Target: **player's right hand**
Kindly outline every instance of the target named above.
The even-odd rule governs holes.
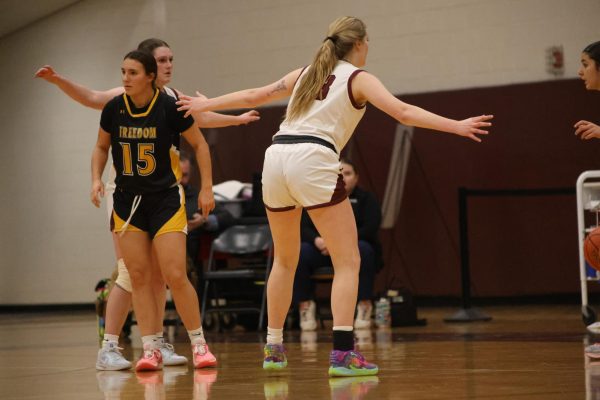
[[[489,122],[493,117],[493,115],[480,115],[482,116],[468,118],[464,120],[458,122],[458,128],[455,133],[460,136],[466,137],[477,142],[481,142],[481,139],[477,135],[487,135],[488,131],[480,128],[486,128],[491,126],[493,124]]]
[[[92,182],[92,186],[90,196],[91,202],[98,208],[100,207],[101,199],[103,196],[104,198],[105,190],[104,183],[100,180],[96,180]]]

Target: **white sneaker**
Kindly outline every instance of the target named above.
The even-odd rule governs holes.
[[[300,324],[301,330],[306,331],[312,331],[316,330],[317,326],[317,322],[315,317],[316,311],[316,303],[311,300],[307,308],[300,309]]]
[[[357,311],[356,318],[354,322],[354,328],[358,330],[359,329],[370,329],[371,325],[372,305],[371,301],[366,305],[359,303],[357,306]]]
[[[175,353],[173,345],[166,342],[163,342],[159,347],[163,360],[163,366],[172,366],[186,364],[189,360],[184,356],[182,356]]]
[[[101,349],[99,349],[97,358],[96,367],[97,370],[110,371],[114,371],[128,369],[132,366],[131,362],[127,361],[120,352],[121,348],[119,348],[117,343],[113,342],[107,342],[103,344]]]

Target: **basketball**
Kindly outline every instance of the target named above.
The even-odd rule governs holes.
[[[584,242],[584,254],[585,258],[589,265],[595,269],[600,271],[600,256],[599,252],[600,246],[600,226],[588,234]]]

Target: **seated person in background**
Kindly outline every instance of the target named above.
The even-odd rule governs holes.
[[[190,171],[191,161],[189,156],[182,151],[180,154],[180,165],[182,176],[180,182],[184,189],[186,202],[186,212],[188,228],[188,233],[186,241],[187,254],[193,262],[197,269],[199,275],[197,279],[201,280],[203,267],[198,260],[198,254],[200,249],[200,245],[203,235],[210,234],[215,237],[220,233],[235,223],[235,217],[221,204],[215,201],[215,207],[205,219],[197,209],[197,201],[199,190],[190,185]]]
[[[382,253],[378,235],[382,217],[380,207],[373,193],[368,192],[357,187],[359,176],[353,163],[342,158],[341,163],[341,171],[344,181],[346,191],[353,209],[357,227],[359,252],[361,257],[359,277],[357,312],[354,324],[355,329],[368,329],[371,323],[373,288],[375,275],[382,265]],[[318,325],[315,318],[316,304],[312,299],[314,290],[313,283],[310,278],[314,270],[320,267],[333,265],[329,256],[327,245],[314,226],[307,213],[303,210],[301,225],[301,247],[299,261],[294,280],[293,303],[298,307],[300,314],[300,326],[302,330],[315,330]]]

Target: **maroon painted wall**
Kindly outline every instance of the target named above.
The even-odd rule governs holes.
[[[462,138],[416,128],[400,213],[393,229],[381,231],[386,266],[377,279],[377,287],[404,285],[420,296],[460,295],[457,188],[462,186],[473,189],[538,188],[574,187],[577,176],[584,170],[600,169],[600,140],[582,141],[574,136],[573,124],[581,118],[600,122],[600,94],[587,92],[579,80],[556,81],[400,96],[402,100],[448,117],[460,118],[487,113],[496,115],[491,134],[480,144]],[[473,295],[478,297],[572,293],[579,292],[576,211],[575,196],[552,197],[469,198],[469,233]],[[215,183],[230,179],[250,181],[252,172],[261,170],[264,152],[284,113],[284,107],[261,108],[261,121],[247,126],[205,131],[212,148]],[[370,105],[346,151],[358,165],[362,186],[375,192],[381,201],[384,194],[396,122]]]

